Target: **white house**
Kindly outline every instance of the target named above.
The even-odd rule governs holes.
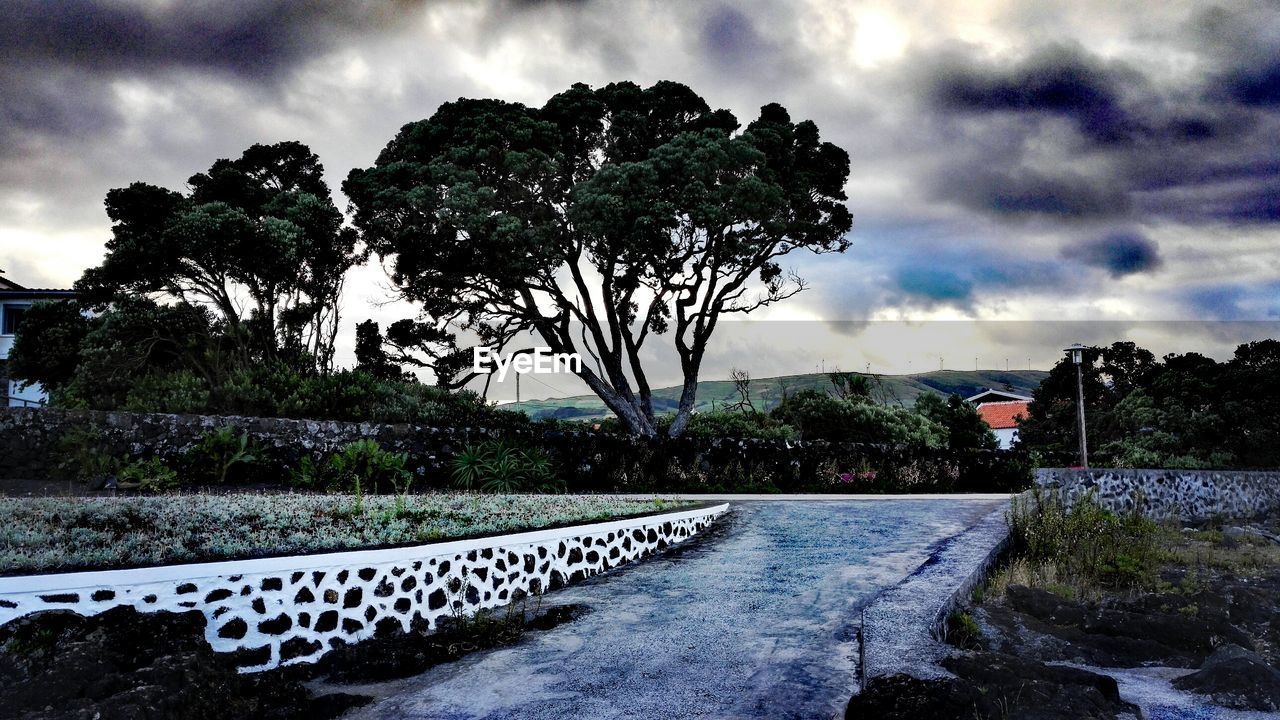
[[[990,389],[965,399],[975,405],[979,415],[992,429],[998,440],[1000,449],[1009,449],[1018,439],[1017,420],[1028,415],[1028,406],[1032,398],[1007,391]]]
[[[74,298],[75,294],[72,290],[58,289],[26,288],[11,281],[0,275],[0,385],[4,390],[6,404],[11,407],[36,406],[45,404],[47,397],[42,387],[36,383],[23,389],[21,379],[9,377],[8,358],[13,345],[16,332],[25,312],[37,301]]]

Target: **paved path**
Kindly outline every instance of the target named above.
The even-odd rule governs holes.
[[[928,558],[931,545],[961,531],[1001,504],[999,499],[740,503],[702,540],[655,559],[600,576],[546,597],[547,602],[587,604],[591,612],[551,631],[530,633],[515,646],[476,654],[405,680],[349,689],[379,696],[377,701],[350,714],[355,718],[773,718],[829,718],[839,715],[856,686],[858,612],[874,593],[899,581]]]

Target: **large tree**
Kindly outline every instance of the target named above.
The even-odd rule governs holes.
[[[783,106],[768,104],[744,129],[727,110],[714,110],[689,88],[671,81],[643,89],[629,82],[594,89],[579,83],[537,108],[495,100],[461,100],[443,105],[431,118],[405,125],[370,168],[353,170],[342,187],[351,200],[355,222],[369,247],[391,263],[390,276],[403,297],[420,304],[423,342],[435,357],[454,358],[453,331],[471,331],[485,344],[501,345],[517,334],[533,331],[555,352],[577,352],[585,359],[580,376],[633,433],[650,436],[659,432],[641,350],[653,335],[671,333],[683,376],[683,389],[669,434],[680,435],[693,406],[700,363],[717,323],[728,314],[745,314],[788,298],[805,288],[802,278],[781,268],[782,256],[801,249],[822,253],[844,251],[851,223],[843,188],[849,172],[848,154],[822,139],[811,121],[793,122]]]
[[[213,309],[230,337],[244,339],[245,353],[273,358],[283,351],[294,357],[310,356],[320,368],[330,367],[339,314],[338,302],[346,270],[362,259],[356,248],[356,231],[343,227],[343,216],[333,203],[318,158],[301,142],[251,146],[237,159],[218,159],[207,172],[191,176],[187,194],[139,182],[107,192],[106,209],[114,224],[103,264],[87,271],[76,286],[86,303],[100,307],[127,297],[173,298]]]

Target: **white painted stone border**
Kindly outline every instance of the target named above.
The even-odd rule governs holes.
[[[697,534],[728,509],[728,503],[713,506],[599,523],[405,547],[128,569],[0,577],[0,626],[35,612],[61,609],[92,616],[118,606],[131,606],[140,611],[200,611],[206,616],[206,638],[215,651],[237,653],[241,671],[250,672],[301,662],[313,662],[333,647],[370,638],[379,624],[389,621],[407,631],[415,619],[426,621],[433,630],[443,617],[493,607],[639,559]]]

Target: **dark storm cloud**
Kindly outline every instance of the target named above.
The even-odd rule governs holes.
[[[1280,106],[1280,59],[1273,58],[1270,63],[1258,67],[1238,69],[1224,78],[1224,88],[1229,97],[1242,104],[1250,106],[1269,107]]]
[[[1254,284],[1223,284],[1191,289],[1184,294],[1184,303],[1198,316],[1227,321],[1255,321],[1280,318],[1280,282]]]
[[[138,78],[179,70],[217,74],[253,82],[267,82],[309,58],[329,50],[337,42],[351,34],[390,23],[416,3],[393,0],[370,3],[327,1],[248,0],[239,2],[180,2],[156,6],[97,0],[16,0],[6,4],[4,22],[0,24],[0,97],[0,156],[13,154],[36,136],[79,137],[111,127],[118,119],[112,103],[111,80],[121,77]]]
[[[965,163],[956,163],[934,180],[938,197],[957,201],[972,209],[1001,216],[1052,216],[1067,219],[1116,216],[1127,211],[1130,203],[1128,196],[1108,179],[1092,178],[1065,171],[1052,175],[1021,167],[1002,169],[992,167],[989,160],[975,159]]]
[[[751,19],[736,7],[724,5],[713,10],[704,21],[701,31],[701,41],[707,53],[719,62],[731,63],[748,59],[765,47],[765,42],[756,29]]]
[[[954,271],[917,265],[900,268],[897,273],[895,279],[898,288],[909,296],[923,300],[928,304],[954,302],[965,304],[971,299],[974,284],[969,280],[962,277]]]
[[[1066,247],[1062,253],[1064,258],[1078,261],[1086,265],[1104,269],[1115,279],[1133,274],[1153,271],[1161,266],[1162,262],[1156,243],[1139,233],[1126,231],[1110,233],[1103,237],[1077,243]]]
[[[0,26],[0,52],[13,63],[76,65],[97,72],[120,69],[143,70],[176,66],[219,69],[250,77],[263,77],[328,47],[331,42],[347,33],[388,21],[399,8],[411,3],[387,2],[373,4],[330,0],[291,2],[287,0],[257,0],[234,2],[178,2],[159,7],[94,0],[63,0],[51,3],[40,0],[15,0],[6,6],[6,22]]]
[[[1124,68],[1106,66],[1074,46],[1050,46],[1040,50],[1018,64],[1008,68],[980,64],[958,59],[938,73],[932,91],[935,102],[942,110],[979,113],[1005,111],[1043,113],[1070,118],[1082,134],[1099,142],[1110,142],[1128,139],[1138,128],[1138,123],[1122,108],[1121,83],[1136,81],[1137,75]]]
[[[951,50],[921,60],[926,119],[943,140],[955,142],[953,152],[942,146],[933,174],[925,182],[935,196],[996,217],[1021,218],[1171,220],[1175,222],[1261,224],[1280,222],[1280,146],[1273,141],[1280,133],[1280,54],[1265,22],[1239,23],[1197,46],[1200,71],[1154,77],[1150,68],[1104,59],[1078,45],[1054,44],[1038,47],[1003,63],[973,56],[973,50]]]

